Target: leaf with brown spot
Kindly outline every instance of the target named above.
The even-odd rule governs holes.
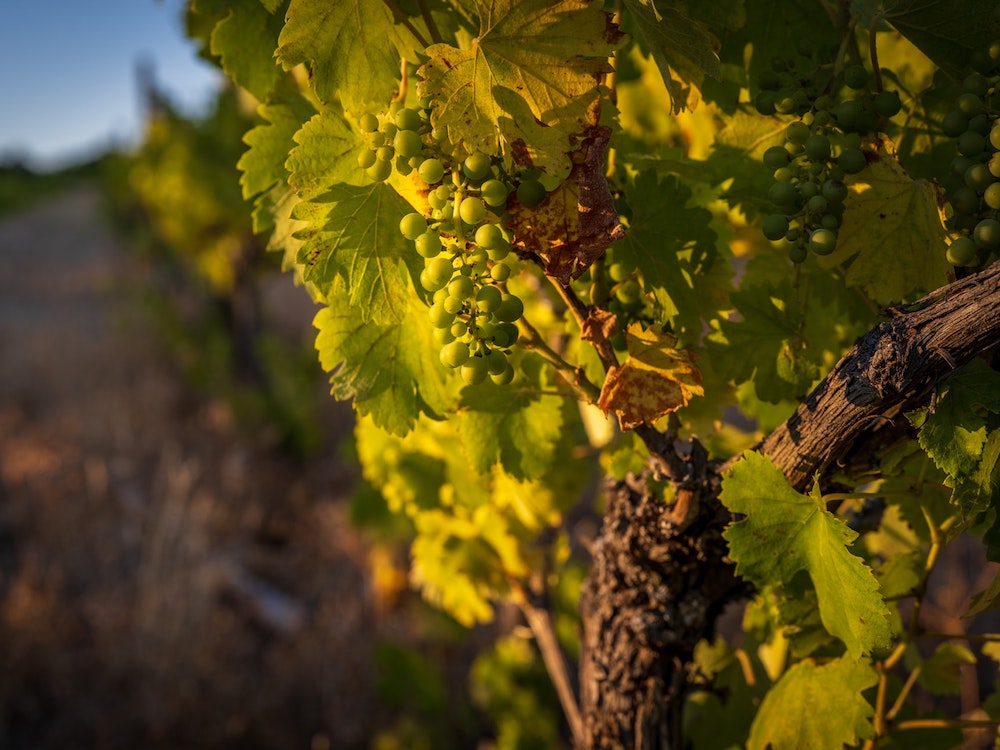
[[[514,206],[509,215],[509,227],[515,236],[515,246],[521,251],[535,255],[543,259],[545,272],[565,285],[585,272],[611,244],[625,236],[604,173],[604,159],[610,137],[610,129],[603,126],[591,126],[579,149],[570,154],[573,166],[568,178],[537,207]]]
[[[694,356],[690,351],[676,349],[676,337],[653,328],[644,331],[639,323],[632,323],[625,333],[628,356],[623,364],[611,370],[603,386],[598,405],[604,412],[615,411],[623,429],[629,429],[644,423],[649,423],[686,405],[692,396],[704,394],[700,371],[694,363]]]

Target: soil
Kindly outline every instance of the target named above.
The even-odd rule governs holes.
[[[247,435],[224,403],[193,391],[157,348],[130,295],[146,274],[103,219],[101,194],[85,185],[0,221],[0,748],[40,750],[70,748],[361,748],[393,719],[379,701],[371,657],[379,639],[399,623],[390,622],[369,574],[368,551],[349,522],[346,501],[357,477],[349,462],[335,460],[338,441],[351,430],[350,410],[332,404],[321,418],[329,461],[299,462],[280,452],[266,431]],[[280,278],[267,295],[286,335],[309,336],[311,309],[302,292]]]

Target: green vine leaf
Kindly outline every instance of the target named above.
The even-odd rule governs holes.
[[[287,71],[299,64],[306,64],[311,68],[313,86],[321,101],[331,102],[338,92],[345,107],[350,111],[362,112],[373,106],[382,107],[397,86],[401,56],[406,56],[410,49],[394,22],[391,9],[381,0],[292,0],[285,18],[285,25],[280,34],[276,56]]]
[[[410,313],[411,300],[416,299],[413,281],[421,270],[419,259],[399,233],[399,220],[412,209],[393,188],[383,183],[373,183],[366,186],[335,184],[326,192],[296,206],[293,218],[308,222],[296,235],[303,241],[298,260],[304,267],[304,278],[325,294],[338,276],[347,282],[349,304],[358,311],[365,322],[389,323],[401,320]]]
[[[889,646],[892,638],[888,609],[880,594],[878,581],[861,559],[851,554],[847,548],[858,537],[846,524],[827,511],[817,486],[810,496],[800,494],[791,487],[781,472],[764,456],[750,451],[736,464],[723,482],[720,499],[732,512],[746,515],[745,519],[730,525],[724,534],[730,545],[730,555],[736,564],[738,573],[760,587],[771,584],[788,585],[799,571],[807,571],[816,591],[821,619],[826,630],[844,642],[850,655],[855,658]]]
[[[339,400],[353,400],[356,410],[363,415],[370,415],[377,426],[398,435],[407,434],[420,414],[435,414],[444,411],[451,402],[443,369],[438,359],[425,306],[412,294],[408,294],[409,307],[398,323],[380,325],[369,320],[355,307],[348,304],[343,282],[338,279],[327,296],[328,306],[320,310],[314,323],[318,329],[316,346],[323,369],[330,374],[331,394]]]
[[[357,164],[357,155],[364,147],[363,141],[337,105],[329,105],[309,119],[294,136],[296,147],[287,152],[286,168],[290,172],[289,183],[299,194],[301,198],[307,199],[336,183],[354,185],[370,185],[371,181]]]
[[[856,746],[860,741],[876,736],[871,721],[875,711],[861,693],[878,682],[878,675],[870,664],[845,657],[822,664],[807,659],[793,666],[766,695],[753,722],[747,746],[748,750],[798,750],[803,747],[818,750],[841,750],[846,746]]]
[[[573,150],[571,138],[592,124],[588,115],[603,76],[611,71],[608,59],[622,37],[600,3],[583,0],[527,0],[479,0],[480,30],[467,50],[444,44],[431,45],[426,51],[431,58],[421,69],[420,96],[435,102],[432,124],[447,130],[450,141],[470,152],[476,150],[490,154],[508,151],[519,140],[531,142],[530,133],[519,133],[515,123],[502,135],[497,126],[500,120],[516,114],[502,109],[500,92],[507,90],[524,102],[533,118],[544,125],[558,129],[561,136],[558,152],[535,154],[535,166],[553,173],[565,168],[565,154]]]

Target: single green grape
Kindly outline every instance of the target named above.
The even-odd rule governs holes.
[[[808,243],[809,249],[818,255],[828,255],[834,251],[836,245],[837,237],[836,233],[831,230],[824,228],[819,228],[813,230],[810,234]]]
[[[492,164],[490,157],[483,153],[477,151],[466,158],[462,168],[465,175],[471,180],[476,181],[481,180],[489,174]]]
[[[768,192],[768,197],[772,203],[780,207],[791,207],[795,205],[798,199],[798,192],[792,184],[784,182],[773,183]]]
[[[850,89],[859,90],[864,88],[868,85],[869,79],[869,75],[867,70],[861,65],[850,65],[844,72],[844,82]]]
[[[429,315],[432,325],[436,328],[450,328],[455,319],[455,313],[448,311],[442,302],[434,302],[429,309]]]
[[[462,220],[466,223],[473,226],[477,225],[482,222],[486,215],[486,210],[485,205],[480,197],[472,196],[464,198],[459,208],[459,212]]]
[[[368,176],[377,182],[383,182],[389,177],[392,171],[392,166],[390,162],[379,159],[373,164],[365,170]]]
[[[503,352],[497,349],[490,349],[484,356],[489,374],[495,376],[500,375],[505,372],[508,367],[508,362],[507,355]]]
[[[437,231],[429,229],[415,238],[415,249],[420,256],[429,259],[435,258],[441,253],[443,246],[440,236]]]
[[[977,156],[985,150],[986,146],[986,138],[982,135],[973,131],[966,131],[957,139],[957,149],[960,154],[971,157]]]
[[[385,145],[376,149],[376,155],[379,161],[383,161],[389,163],[391,163],[395,157],[395,149],[389,145]]]
[[[459,275],[450,280],[448,287],[449,295],[462,300],[467,300],[473,297],[475,290],[475,284],[468,276]]]
[[[508,195],[508,190],[506,185],[498,179],[491,179],[484,182],[480,188],[480,195],[487,205],[494,208],[502,206],[506,203]]]
[[[501,244],[505,242],[500,227],[494,224],[484,224],[477,229],[475,236],[475,241],[477,245],[487,250],[498,248]]]
[[[823,184],[821,188],[821,195],[832,203],[842,203],[848,194],[848,188],[842,181],[838,180],[828,179]]]
[[[975,214],[979,212],[980,206],[980,196],[976,191],[967,186],[962,186],[950,194],[950,201],[956,213],[963,214]]]
[[[985,191],[996,179],[990,170],[989,166],[985,163],[977,162],[968,167],[964,174],[964,180],[966,185],[980,194],[984,193]]]
[[[813,134],[808,137],[804,145],[806,155],[811,161],[816,162],[826,161],[830,156],[830,142],[828,136],[821,134]]]
[[[429,279],[435,283],[435,288],[428,291],[435,291],[447,285],[452,278],[454,272],[454,268],[451,259],[446,257],[437,257],[427,261],[425,269]]]
[[[406,215],[401,219],[399,226],[401,234],[408,240],[415,240],[427,231],[428,226],[425,217],[419,213],[414,212]]]
[[[468,344],[459,340],[454,340],[442,348],[440,355],[441,362],[449,367],[454,368],[460,367],[468,361],[471,355]]]
[[[362,132],[367,133],[375,133],[379,128],[379,121],[377,116],[371,113],[366,113],[359,119],[359,126]]]
[[[957,267],[962,267],[975,265],[978,261],[976,244],[970,237],[962,236],[951,242],[946,252],[946,258],[951,265]]]
[[[837,165],[847,174],[856,174],[862,171],[867,165],[867,161],[863,151],[857,148],[845,148],[838,158]]]
[[[511,276],[511,269],[508,264],[501,262],[495,262],[490,270],[490,275],[493,280],[497,282],[504,282]]]
[[[524,305],[520,298],[514,295],[506,294],[502,296],[500,305],[494,312],[496,319],[502,322],[513,323],[520,319],[523,315],[524,311]]]
[[[772,146],[765,151],[762,158],[763,162],[769,169],[776,170],[786,167],[789,162],[789,155],[786,149],[781,146]]]
[[[359,153],[357,159],[358,166],[363,169],[367,169],[375,164],[377,156],[374,150],[364,150]]]
[[[488,366],[485,359],[481,356],[477,355],[468,359],[461,367],[461,375],[463,380],[470,385],[475,385],[484,381],[488,373]]]
[[[545,200],[547,193],[543,185],[537,180],[525,180],[518,185],[516,192],[518,201],[523,205],[530,208],[537,206]]]
[[[821,193],[813,196],[807,201],[806,208],[809,213],[814,214],[822,214],[826,212],[829,206],[829,202]]]
[[[810,127],[801,121],[794,121],[787,126],[785,130],[785,136],[788,141],[795,144],[804,145],[810,134]]]
[[[873,97],[872,104],[873,109],[880,117],[889,118],[894,117],[901,109],[901,101],[898,92],[891,90],[884,90],[879,92]]]
[[[942,132],[949,137],[957,138],[968,130],[969,121],[969,117],[959,110],[954,109],[946,113],[942,119],[940,125]]]
[[[508,362],[503,372],[499,374],[490,373],[490,379],[497,385],[506,385],[512,382],[515,376],[515,372],[512,366]]]
[[[784,215],[776,214],[766,216],[762,223],[762,230],[765,237],[770,240],[776,241],[784,238],[789,228],[789,221]]]
[[[440,182],[444,174],[444,167],[441,161],[435,158],[428,158],[423,161],[418,168],[418,175],[423,182],[429,185]]]
[[[980,221],[974,228],[972,237],[976,246],[989,251],[994,251],[1000,249],[1000,222],[992,218],[988,218]]]
[[[404,107],[397,112],[394,119],[396,125],[400,131],[418,131],[423,123],[419,113],[413,109]]]
[[[475,299],[476,307],[480,312],[487,313],[495,312],[500,306],[502,301],[502,293],[496,286],[488,285],[479,289]]]
[[[970,118],[984,111],[984,104],[982,99],[978,96],[967,92],[962,94],[957,98],[955,103],[958,110]]]
[[[511,322],[500,322],[496,327],[493,333],[493,341],[496,346],[502,348],[508,348],[514,345],[518,339],[519,335],[519,331],[516,325]]]
[[[989,140],[994,149],[1000,150],[1000,121],[997,121],[992,127],[989,134]]]
[[[393,140],[393,145],[396,152],[407,159],[420,155],[423,149],[423,142],[420,136],[412,130],[399,130],[396,134]]]
[[[1000,210],[1000,182],[995,182],[986,189],[983,195],[983,200],[989,208],[996,210]]]

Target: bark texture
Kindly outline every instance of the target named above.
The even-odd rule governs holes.
[[[709,464],[698,444],[682,453],[664,436],[647,429],[639,432],[649,447],[658,472],[674,481],[677,501],[669,507],[650,495],[645,476],[626,483],[609,483],[603,531],[593,549],[594,561],[580,601],[585,634],[580,676],[585,748],[674,749],[683,747],[680,716],[692,652],[698,640],[712,633],[716,616],[726,604],[745,592],[734,575],[721,534],[731,519],[717,499],[724,466]],[[861,450],[874,431],[890,432],[896,440],[907,432],[892,420],[897,414],[929,404],[936,385],[954,370],[978,356],[995,351],[1000,343],[1000,263],[955,282],[904,309],[888,310],[890,317],[861,338],[789,419],[757,447],[781,469],[794,487],[804,490],[818,473]],[[865,456],[854,456],[854,466]]]

